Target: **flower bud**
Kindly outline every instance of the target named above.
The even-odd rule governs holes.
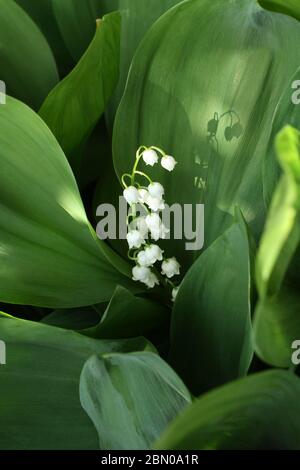
[[[130,249],[133,248],[140,248],[145,242],[145,240],[141,232],[137,230],[131,230],[126,236],[128,244]]]
[[[159,283],[157,276],[151,271],[149,267],[137,266],[135,266],[132,271],[132,276],[133,274],[132,280],[137,281],[144,283],[148,288],[153,288],[156,284],[160,284]]]
[[[169,232],[169,231],[162,222],[158,214],[154,213],[147,215],[145,220],[151,235],[151,238],[156,241],[161,238],[162,239],[166,238],[166,236]]]
[[[160,227],[162,222],[161,219],[158,214],[154,213],[153,213],[146,216],[145,220],[149,230],[153,229],[154,228],[158,228]]]
[[[164,194],[164,188],[161,184],[157,182],[152,182],[154,183],[149,184],[148,189],[149,194],[153,197],[155,198],[162,199],[162,198]]]
[[[176,259],[175,257],[163,261],[162,265],[162,269],[161,273],[167,277],[167,278],[171,278],[175,275],[178,275],[180,272],[180,265]]]
[[[152,272],[151,272],[148,277],[144,282],[148,288],[154,288],[154,286],[159,284],[159,281],[156,275]]]
[[[148,192],[146,189],[140,189],[138,190],[139,202],[143,204],[146,203],[146,199],[147,199],[149,193]]]
[[[142,251],[138,253],[137,257],[137,261],[140,266],[145,266],[149,267],[154,265],[157,261],[161,261],[163,258],[163,252],[159,246],[157,245],[151,244],[153,245],[148,246]]]
[[[152,262],[153,265],[156,261],[162,261],[163,257],[163,251],[158,245],[152,244],[146,248],[146,250],[148,257]]]
[[[143,282],[148,278],[151,271],[148,267],[136,266],[132,269],[133,280]]]
[[[133,186],[129,186],[129,187],[125,189],[124,188],[123,195],[128,204],[131,205],[139,202],[139,194],[137,188],[136,188]]]
[[[161,166],[165,169],[171,172],[172,171],[173,171],[177,163],[174,157],[166,155],[161,160]]]
[[[160,210],[163,210],[165,207],[164,201],[161,198],[153,197],[149,194],[146,199],[146,203],[150,209],[154,212],[156,212]]]
[[[148,165],[152,166],[158,162],[158,156],[156,152],[152,149],[148,149],[143,152],[142,157],[147,166]]]
[[[130,230],[138,230],[144,238],[145,238],[148,233],[148,227],[146,222],[145,217],[140,216],[135,219],[131,221],[129,226],[130,228]]]

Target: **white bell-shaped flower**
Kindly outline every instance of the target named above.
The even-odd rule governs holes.
[[[142,235],[145,239],[148,232],[148,227],[145,219],[146,218],[141,216],[136,218],[130,222],[130,230],[138,230]]]
[[[132,270],[132,279],[135,281],[145,282],[145,281],[149,276],[151,272],[151,271],[148,267],[138,266],[134,266],[134,267]]]
[[[146,200],[149,194],[147,190],[143,188],[142,188],[138,190],[138,194],[139,200],[140,203],[145,204],[146,202]]]
[[[153,197],[155,198],[162,199],[163,196],[165,191],[163,186],[158,182],[154,182],[150,184],[149,183],[148,190],[149,194]]]
[[[153,288],[156,286],[154,285],[159,285],[159,281],[156,275],[152,272],[151,271],[146,281],[144,281],[144,282],[148,288]]]
[[[133,248],[140,248],[145,242],[145,240],[143,234],[138,230],[130,230],[126,236],[128,244],[130,249]]]
[[[145,251],[144,250],[140,252],[139,252],[137,256],[137,261],[140,266],[145,267],[150,267],[151,265],[151,263],[150,263],[147,255]]]
[[[160,239],[164,239],[169,232],[169,231],[162,222],[158,214],[156,213],[152,213],[148,215],[147,215],[145,219],[149,230],[151,235],[151,238],[156,241]]]
[[[146,248],[147,255],[152,264],[155,264],[156,261],[162,261],[163,257],[163,251],[158,245],[152,244]]]
[[[166,228],[164,224],[162,222],[160,229],[160,237],[161,239],[165,239],[168,234],[170,231],[170,230]]]
[[[145,219],[147,226],[150,231],[155,228],[159,228],[161,226],[162,222],[160,216],[156,213],[151,213],[153,214],[148,214]]]
[[[152,197],[149,193],[146,199],[146,203],[150,209],[154,212],[156,212],[165,208],[165,205],[163,199],[155,197]]]
[[[134,281],[138,281],[144,283],[147,287],[152,288],[157,284],[159,284],[159,282],[157,276],[153,273],[149,267],[139,266],[135,266],[132,271],[132,278]]]
[[[145,249],[137,254],[137,261],[140,266],[145,266],[149,267],[154,265],[157,261],[161,261],[163,258],[163,252],[159,246],[157,245],[152,244],[148,246]]]
[[[131,205],[139,202],[139,194],[137,188],[133,186],[130,186],[123,190],[123,195],[128,204]]]
[[[158,156],[155,150],[151,149],[147,149],[142,153],[142,157],[144,161],[146,164],[152,166],[158,162]]]
[[[175,275],[178,275],[180,272],[180,265],[176,259],[177,258],[173,257],[163,261],[162,265],[162,269],[161,273],[167,277],[167,278],[171,278]]]
[[[174,157],[167,155],[165,155],[161,160],[161,166],[165,169],[171,172],[172,171],[173,171],[177,163],[177,162],[174,158]]]

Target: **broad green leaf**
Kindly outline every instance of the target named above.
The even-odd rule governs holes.
[[[130,291],[118,286],[105,312],[97,326],[82,331],[82,333],[95,338],[128,338],[141,335],[151,332],[163,327],[168,322],[168,311],[161,305],[154,301],[134,296]]]
[[[110,176],[107,172],[108,165],[113,166],[112,162],[111,143],[111,137],[108,133],[104,115],[98,122],[91,135],[84,146],[80,159],[80,164],[77,179],[79,187],[85,189],[92,183],[109,182]],[[119,186],[117,193],[117,198],[122,192],[122,188]],[[91,207],[93,216],[96,217],[96,211]],[[108,195],[104,199],[105,203],[109,202]],[[117,179],[115,173],[113,178]],[[121,244],[125,244],[123,240]]]
[[[54,13],[62,36],[69,51],[76,62],[78,61],[90,43],[94,34],[97,19],[101,17],[103,9],[102,0],[52,0],[52,4]]]
[[[97,208],[102,204],[110,204],[120,212],[119,208],[120,206],[120,199],[119,199],[123,192],[123,188],[115,172],[112,159],[111,147],[108,154],[105,155],[109,158],[101,158],[102,169],[100,176],[96,185],[93,200],[93,213],[97,215]],[[126,257],[128,252],[126,244],[124,244],[124,240],[118,238],[114,240],[110,239],[108,241],[115,251],[125,257]],[[97,223],[102,219],[96,218]],[[118,229],[120,226],[118,223]]]
[[[300,389],[300,379],[291,373],[277,370],[252,375],[217,389],[201,397],[184,411],[170,426],[162,437],[155,445],[155,449],[182,450],[300,450],[299,436],[300,432],[300,403],[299,399]]]
[[[298,20],[300,21],[300,5],[298,0],[258,0],[259,4],[263,7],[272,11],[292,16]]]
[[[41,320],[41,323],[53,326],[77,331],[97,325],[101,317],[97,310],[92,306],[88,307],[84,307],[73,309],[62,309],[56,310],[49,314]]]
[[[112,122],[121,98],[123,94],[131,62],[135,52],[142,39],[147,31],[158,18],[170,8],[179,3],[182,0],[102,0],[106,11],[119,10],[122,18],[121,39],[120,72],[120,76],[118,86],[111,101],[108,113],[110,122]]]
[[[78,392],[80,373],[84,363],[93,354],[122,351],[124,352],[144,349],[146,343],[141,340],[113,341],[99,341],[91,339],[77,333],[37,323],[0,316],[0,339],[6,343],[6,365],[1,365],[0,378],[1,399],[0,404],[0,448],[7,450],[15,449],[19,450],[46,449],[98,449],[96,432],[81,407]]]
[[[195,395],[206,390],[235,379],[246,374],[253,355],[250,313],[250,288],[251,284],[250,273],[249,246],[247,229],[240,214],[237,221],[202,254],[190,269],[184,279],[175,302],[171,326],[171,363],[175,368]]]
[[[268,194],[262,169],[264,160],[272,141],[273,121],[274,114],[285,90],[289,90],[291,78],[299,67],[300,59],[300,24],[293,18],[265,10],[254,0],[191,0],[180,4],[171,9],[157,21],[144,38],[133,59],[125,92],[117,113],[114,130],[114,162],[119,177],[132,168],[137,148],[141,145],[156,145],[175,157],[178,163],[173,173],[164,172],[158,165],[147,171],[153,179],[165,185],[167,203],[193,204],[205,203],[205,238],[206,247],[230,226],[235,206],[239,205],[257,240],[261,234],[266,214],[264,193]],[[199,253],[186,253],[183,240],[174,240],[170,245],[183,265],[188,267]]]
[[[58,74],[54,58],[48,43],[39,29],[26,12],[12,0],[0,0],[0,79],[6,83],[7,93],[25,102],[35,109],[38,109],[42,102],[49,92],[56,84],[58,80]]]
[[[270,139],[272,143],[269,147],[264,160],[263,167],[264,189],[264,198],[267,206],[269,208],[272,197],[280,176],[280,166],[278,162],[275,166],[273,162],[277,161],[277,155],[275,141],[278,133],[278,129],[282,129],[287,125],[291,125],[295,127],[300,126],[300,106],[295,104],[293,97],[293,95],[296,91],[295,87],[295,83],[299,81],[300,84],[300,66],[290,80],[289,86],[284,89],[282,96],[275,111],[273,119],[272,131]]]
[[[148,352],[127,354],[106,354],[98,357],[94,355],[85,363],[80,380],[80,399],[83,407],[93,422],[97,430],[101,449],[117,450],[146,449],[155,441],[165,428],[176,416],[191,401],[190,394],[180,379],[168,365],[158,355]]]
[[[15,0],[28,14],[34,21],[41,30],[46,38],[54,54],[59,71],[61,76],[63,76],[73,67],[73,61],[62,39],[54,14],[52,6],[52,0]]]
[[[299,319],[300,305],[299,290],[288,285],[282,287],[280,291],[276,296],[263,298],[259,302],[255,311],[254,326],[255,352],[265,362],[273,366],[286,368],[293,366],[292,359],[294,351],[293,346],[294,341],[299,340],[300,336],[300,317]]]
[[[69,157],[81,145],[86,141],[104,110],[108,100],[114,89],[118,79],[120,36],[120,17],[118,13],[113,13],[97,21],[97,28],[95,36],[90,46],[73,71],[61,82],[54,88],[45,101],[40,111],[41,116],[51,129],[65,152]]]
[[[260,243],[260,247],[257,258],[257,284],[261,296],[276,294],[280,288],[282,281],[300,240],[300,138],[300,132],[290,127],[286,127],[278,136],[276,146],[279,158],[284,174],[278,184],[278,186],[273,198],[264,233]]]
[[[87,219],[75,180],[64,154],[48,128],[34,112],[18,101],[8,98],[7,104],[0,107],[0,188],[0,301],[56,308],[75,307],[99,303],[110,299],[117,284],[137,288],[130,280],[117,270],[130,274],[129,266],[115,255],[111,250],[98,240]]]
[[[280,367],[290,367],[292,355],[292,343],[300,337],[300,303],[298,291],[300,227],[300,132],[290,127],[286,127],[279,135],[276,141],[276,147],[281,165],[284,173],[279,182],[273,197],[265,229],[257,256],[256,271],[257,286],[260,294],[260,300],[256,309],[254,327],[256,352],[267,363]]]
[[[73,309],[60,309],[55,311],[43,318],[42,323],[68,329],[75,330],[87,336],[99,339],[113,339],[117,338],[122,339],[160,332],[164,332],[169,322],[169,315],[167,310],[160,304],[152,300],[135,296],[125,288],[118,286],[115,291],[108,305],[104,303],[88,307],[84,307]]]

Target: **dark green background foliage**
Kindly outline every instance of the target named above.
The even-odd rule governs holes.
[[[300,107],[292,102],[293,83],[300,79],[300,5],[298,0],[11,0],[0,0],[0,79],[6,83],[7,99],[0,107],[0,340],[6,344],[6,364],[0,364],[0,449],[188,449],[211,450],[300,449],[300,374],[292,360],[294,340],[300,340],[299,248],[300,236],[300,131]],[[131,171],[138,146],[159,146],[179,162],[171,174],[148,166],[150,176],[164,185],[167,203],[205,204],[205,243],[202,250],[186,251],[185,240],[170,240],[162,243],[167,256],[176,255],[182,267],[179,292],[174,303],[162,285],[150,291],[131,279],[132,262],[127,257],[126,243],[121,240],[100,241],[96,234],[96,207],[102,203],[118,204],[121,174]]]

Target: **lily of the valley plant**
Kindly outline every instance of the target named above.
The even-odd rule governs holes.
[[[172,299],[175,300],[179,288],[171,280],[175,275],[180,275],[180,265],[175,257],[169,258],[164,258],[164,251],[155,243],[160,239],[164,239],[169,230],[164,225],[158,211],[165,209],[165,202],[163,198],[165,191],[163,186],[158,182],[153,182],[147,174],[138,170],[139,161],[142,158],[146,165],[153,166],[159,162],[159,153],[161,157],[160,163],[162,167],[170,172],[173,171],[177,162],[173,157],[165,154],[161,149],[154,147],[149,148],[142,146],[137,150],[134,166],[131,174],[125,174],[121,177],[124,188],[123,195],[131,209],[128,219],[129,231],[127,235],[127,239],[129,247],[128,257],[136,262],[136,266],[132,270],[133,280],[143,282],[148,288],[153,288],[161,280],[172,287]],[[144,208],[146,214],[144,217],[137,214],[138,206]],[[147,182],[147,186],[140,184],[136,179],[141,176]],[[161,262],[161,269],[160,271],[154,266],[157,262]],[[128,179],[129,186],[125,183]]]
[[[103,450],[300,450],[300,269],[300,106],[293,96],[300,91],[300,1],[296,0],[0,0],[0,449]],[[174,225],[164,221],[163,209],[175,205],[191,218],[199,205],[205,206],[204,247],[199,251],[187,251],[185,240],[193,240],[182,225],[182,237],[172,237]],[[101,204],[116,208],[116,220],[127,225],[127,239],[98,240],[95,229]],[[126,222],[117,207],[123,193],[129,207]]]

